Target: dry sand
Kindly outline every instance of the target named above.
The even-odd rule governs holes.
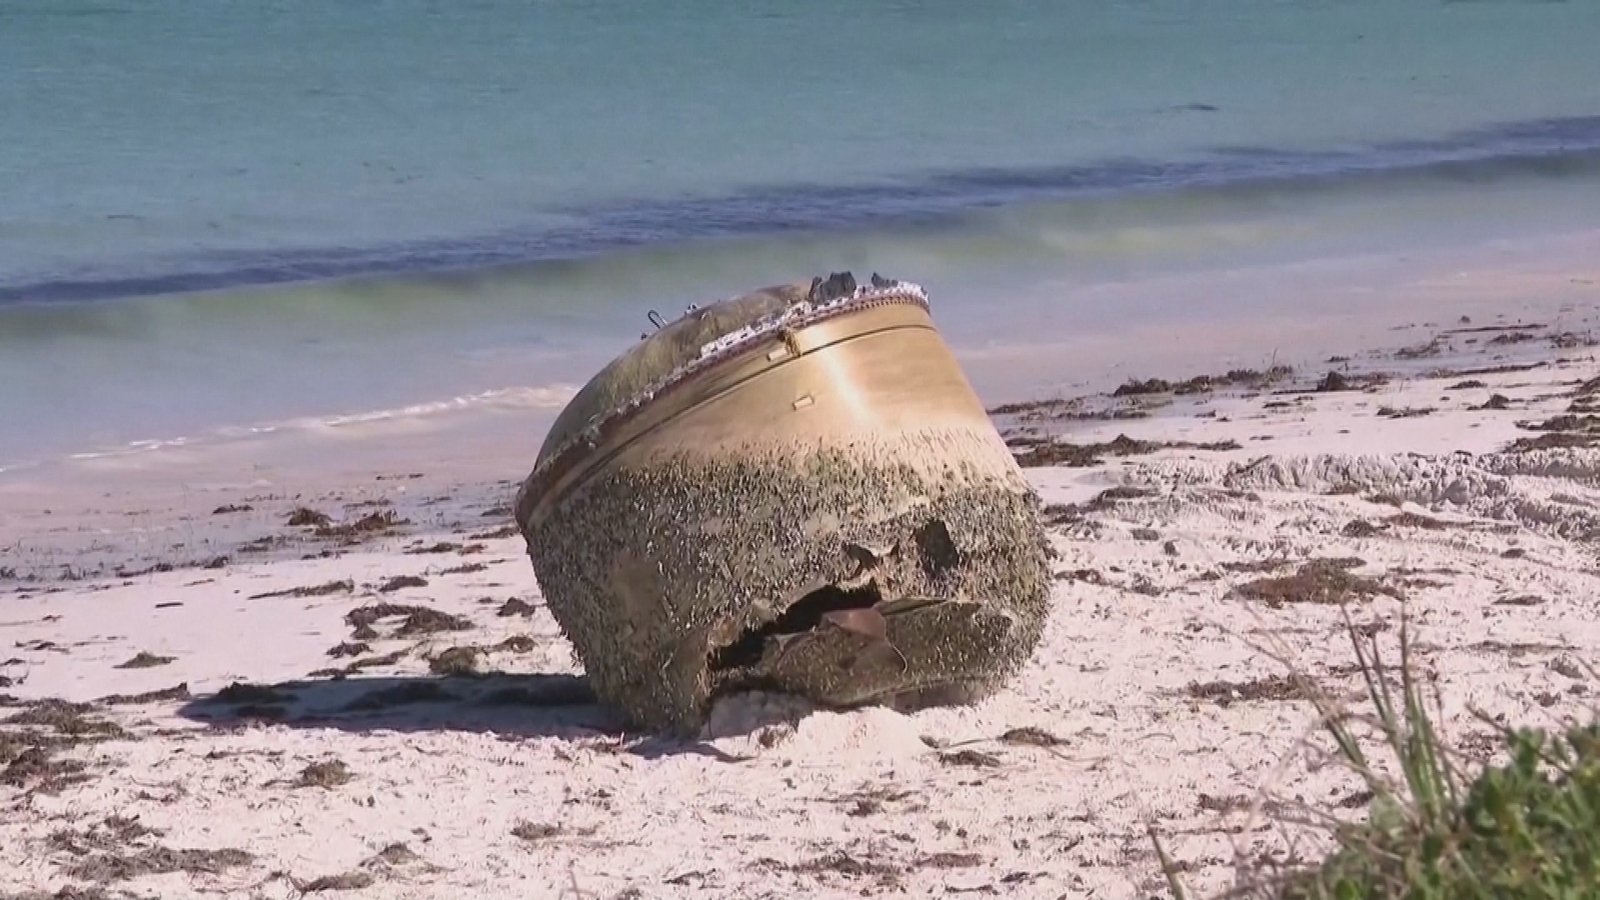
[[[1591,709],[1600,622],[1593,535],[1600,533],[1600,449],[1589,449],[1588,382],[1600,375],[1583,313],[1560,324],[1465,332],[1468,324],[1409,330],[1406,352],[1369,355],[1278,382],[1031,404],[996,419],[1022,445],[1057,435],[1079,447],[1053,451],[1071,464],[1028,468],[1046,504],[1058,560],[1054,611],[1040,652],[1010,688],[978,706],[905,715],[879,709],[807,712],[782,697],[726,699],[699,742],[632,734],[590,699],[505,514],[506,484],[446,482],[405,473],[296,497],[281,484],[220,486],[140,499],[124,495],[16,514],[0,554],[0,896],[101,887],[111,896],[596,897],[980,896],[1133,898],[1162,892],[1148,830],[1157,829],[1197,893],[1228,887],[1237,861],[1314,855],[1321,838],[1273,824],[1273,809],[1298,802],[1351,815],[1365,802],[1353,777],[1325,761],[1311,711],[1275,657],[1288,656],[1336,696],[1358,689],[1339,604],[1391,648],[1403,606],[1444,698],[1449,736],[1466,758],[1486,759],[1495,745],[1473,708],[1509,722],[1554,725]],[[1314,390],[1328,369],[1350,376],[1349,390]],[[301,525],[285,524],[299,506],[330,516]],[[1536,440],[1575,446],[1507,451]]]

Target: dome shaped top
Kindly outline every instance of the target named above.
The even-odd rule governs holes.
[[[540,452],[539,463],[594,423],[613,412],[627,406],[675,372],[695,362],[707,344],[778,315],[807,298],[807,285],[801,284],[772,286],[692,310],[648,336],[604,367],[574,396],[553,424]]]
[[[610,418],[651,399],[662,388],[748,342],[785,327],[793,327],[857,301],[904,293],[925,302],[925,294],[919,286],[879,278],[875,273],[869,286],[858,286],[853,276],[847,272],[803,282],[771,286],[702,307],[691,307],[682,317],[665,325],[608,364],[579,391],[558,416],[542,446],[535,469],[543,466],[584,434]]]

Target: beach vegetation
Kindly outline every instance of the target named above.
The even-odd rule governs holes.
[[[1422,900],[1569,900],[1600,897],[1600,718],[1548,728],[1503,726],[1485,713],[1475,715],[1496,730],[1499,756],[1470,772],[1438,729],[1440,703],[1414,657],[1414,644],[1404,622],[1400,629],[1398,666],[1385,661],[1370,630],[1357,627],[1346,619],[1368,710],[1352,711],[1298,671],[1290,674],[1319,713],[1322,730],[1335,747],[1335,758],[1361,781],[1365,808],[1354,818],[1296,803],[1274,804],[1285,825],[1313,824],[1326,828],[1334,846],[1322,860],[1304,864],[1244,862],[1240,886],[1228,896],[1259,900],[1376,900],[1383,897]],[[1187,898],[1178,869],[1155,832],[1151,832],[1172,896]]]

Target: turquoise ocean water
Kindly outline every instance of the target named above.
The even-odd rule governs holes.
[[[1600,2],[1484,0],[879,0],[626,2],[622,0],[0,0],[0,412],[0,467],[42,456],[305,417],[351,415],[579,382],[643,328],[645,313],[836,268],[876,269],[929,284],[952,342],[997,340],[1026,326],[1028,304],[1073,302],[1039,287],[1263,260],[1358,253],[1600,225]]]

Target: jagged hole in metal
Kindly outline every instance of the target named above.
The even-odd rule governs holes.
[[[806,594],[774,620],[756,628],[746,630],[737,640],[713,651],[707,667],[714,673],[751,667],[760,662],[768,639],[777,636],[800,634],[818,628],[827,613],[853,609],[870,609],[883,600],[878,587],[870,583],[858,588],[847,590],[831,584]]]

